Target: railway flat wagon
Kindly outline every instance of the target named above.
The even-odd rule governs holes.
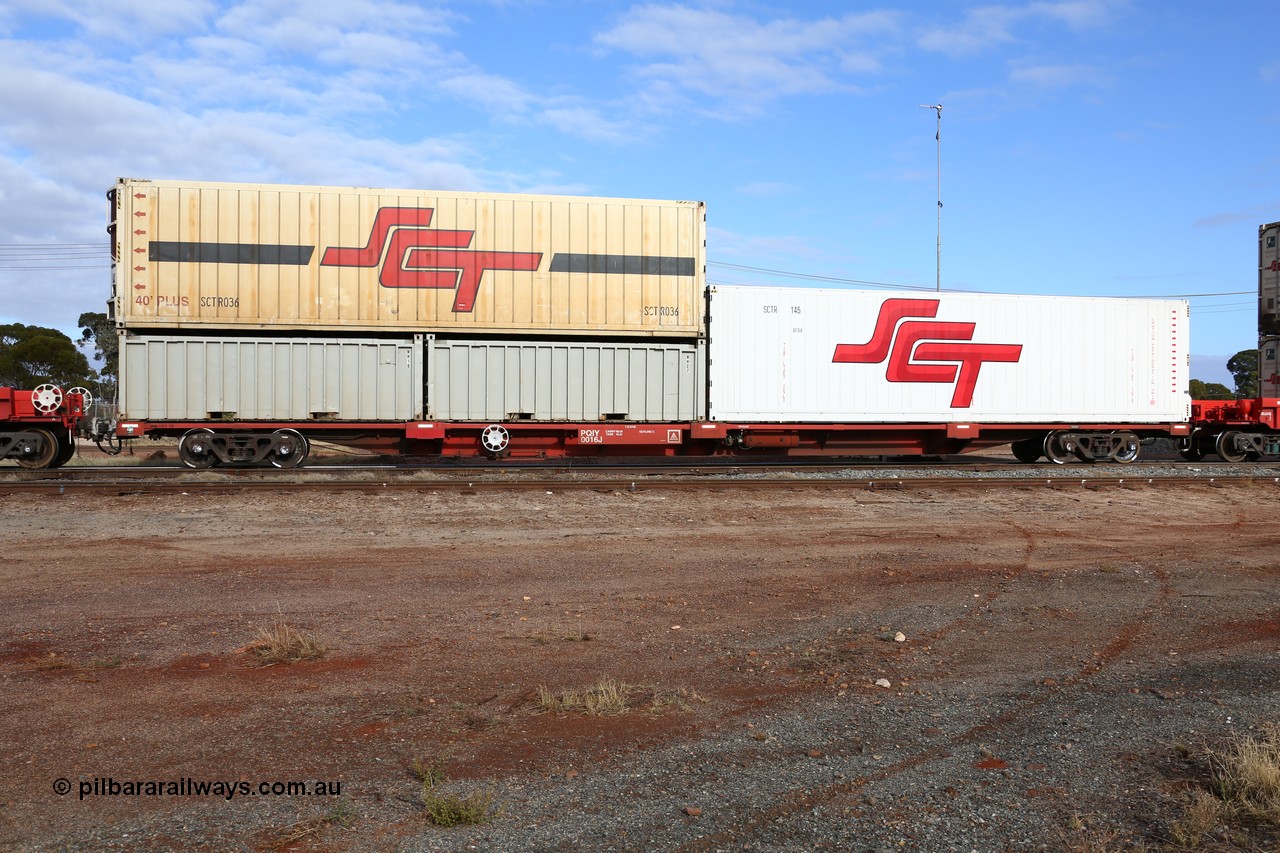
[[[236,331],[291,330],[313,337],[323,333],[429,333],[694,338],[701,334],[705,262],[705,214],[702,202],[139,180],[125,178],[109,194],[109,226],[116,263],[112,306],[119,325],[134,330]]]
[[[29,391],[0,386],[0,460],[14,459],[21,467],[33,469],[56,468],[70,461],[75,452],[74,430],[91,403],[91,396],[85,388],[77,387],[65,392],[61,387],[46,383]]]
[[[399,454],[525,458],[612,455],[790,455],[947,454],[1010,443],[1020,458],[1132,460],[1142,438],[1188,432],[1186,302],[1057,298],[948,293],[927,296],[795,288],[705,286],[705,207],[701,202],[121,180],[109,195],[115,266],[112,306],[122,338],[119,437],[176,437],[187,465],[270,463],[283,468],[301,464],[312,438]]]
[[[410,452],[473,454],[483,448],[500,454],[517,433],[522,454],[540,455],[573,440],[589,447],[595,435],[641,435],[637,423],[656,436],[659,424],[693,421],[705,413],[705,350],[702,342],[558,340],[440,339],[431,334],[400,338],[289,338],[250,336],[127,335],[120,339],[120,435],[180,436],[179,455],[186,466],[202,468],[217,464],[270,464],[288,469],[302,463],[309,451],[308,436],[387,453]]]

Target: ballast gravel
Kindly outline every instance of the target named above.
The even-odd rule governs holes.
[[[1000,851],[1170,849],[1176,822],[1202,781],[1200,753],[1279,722],[1280,581],[1270,511],[1277,487],[1261,484],[1106,489],[924,488],[902,491],[643,489],[634,492],[328,493],[0,496],[0,530],[10,541],[39,542],[39,554],[0,562],[0,741],[12,745],[0,806],[0,848],[24,850],[379,850]],[[103,779],[341,780],[340,796],[78,796],[81,784]],[[482,825],[434,826],[422,804],[422,767],[445,775],[434,795],[492,793],[496,811]],[[245,650],[262,629],[283,622],[325,643],[320,660],[256,669]],[[605,677],[633,688],[633,708],[615,715],[546,712],[538,695],[592,687]],[[1268,850],[1277,840],[1265,827],[1217,827],[1202,838],[1202,849]],[[50,787],[61,777],[74,787],[65,797]]]

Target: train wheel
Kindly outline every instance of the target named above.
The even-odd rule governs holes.
[[[1037,461],[1042,456],[1042,440],[1038,440],[1034,438],[1011,443],[1011,449],[1014,456],[1020,462],[1029,464]]]
[[[1042,446],[1043,455],[1050,462],[1057,465],[1064,464],[1074,457],[1077,449],[1076,442],[1068,437],[1061,431],[1052,431],[1045,436]]]
[[[269,456],[270,461],[273,466],[283,469],[289,469],[299,466],[307,457],[309,453],[309,445],[305,437],[297,431],[292,429],[281,429],[272,434],[276,442]]]
[[[186,467],[197,469],[205,469],[213,466],[218,460],[212,449],[210,438],[214,435],[210,429],[198,428],[189,431],[183,435],[179,442],[178,449],[179,458]]]
[[[1118,463],[1127,464],[1134,462],[1140,456],[1140,443],[1138,438],[1135,434],[1128,432],[1118,432],[1114,434],[1123,442],[1123,446],[1114,453],[1112,460]]]
[[[1247,451],[1241,450],[1236,447],[1236,439],[1239,433],[1235,431],[1224,431],[1218,435],[1215,445],[1215,451],[1222,460],[1232,463],[1242,462],[1246,459]]]
[[[510,439],[509,432],[503,426],[494,424],[485,428],[481,434],[481,443],[485,451],[495,456],[502,454],[509,447]]]
[[[51,467],[56,468],[61,467],[71,460],[75,454],[76,447],[74,438],[69,434],[64,434],[59,437],[58,444],[58,453]]]
[[[1204,458],[1206,451],[1200,433],[1196,430],[1191,435],[1177,439],[1175,445],[1177,450],[1184,460],[1191,462],[1198,462]]]
[[[39,449],[37,453],[17,457],[18,464],[23,468],[32,469],[42,469],[52,467],[59,453],[59,445],[57,439],[48,429],[33,429],[28,431],[40,436]]]

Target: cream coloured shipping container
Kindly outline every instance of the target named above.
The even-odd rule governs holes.
[[[172,421],[408,421],[423,417],[423,344],[421,336],[399,340],[345,339],[164,337],[121,335],[119,353],[119,420]]]
[[[1280,334],[1280,222],[1276,222],[1259,226],[1259,302],[1258,333],[1260,337],[1272,337]]]
[[[1188,309],[1185,301],[1117,299],[950,293],[895,293],[786,288],[712,286],[709,298],[710,416],[713,420],[869,423],[952,423],[1139,424],[1180,422],[1189,419],[1188,372]]]
[[[118,325],[127,329],[352,331],[696,338],[702,332],[705,271],[705,216],[702,202],[119,179],[110,196],[110,224],[115,262],[113,308]]]
[[[427,344],[427,417],[441,420],[612,421],[666,422],[699,420],[705,416],[705,342],[686,343],[666,342],[525,341],[481,339],[429,340]]]

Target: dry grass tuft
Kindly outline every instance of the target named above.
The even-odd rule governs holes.
[[[1120,851],[1141,851],[1147,849],[1140,842],[1137,846],[1124,842],[1120,833],[1114,828],[1100,824],[1095,816],[1082,815],[1078,812],[1073,812],[1066,828],[1057,830],[1058,848],[1066,853],[1120,853]]]
[[[553,693],[543,686],[538,686],[538,707],[542,712],[557,713],[577,712],[591,716],[616,715],[627,713],[629,709],[629,697],[634,689],[629,685],[623,684],[607,677],[603,677],[593,686],[582,690]]]
[[[80,668],[77,663],[64,655],[56,652],[51,652],[46,656],[27,659],[25,668],[29,671],[62,671]]]
[[[1180,849],[1198,849],[1206,837],[1226,821],[1227,815],[1222,801],[1202,790],[1196,790],[1183,810],[1182,817],[1172,822],[1169,829],[1170,840]]]
[[[355,816],[349,802],[343,799],[327,814],[314,817],[277,830],[266,830],[263,834],[267,836],[262,848],[276,853],[290,849],[302,841],[319,836],[324,829],[330,826],[349,828],[354,822]]]
[[[1212,776],[1212,790],[1236,818],[1261,824],[1280,826],[1280,726],[1268,725],[1259,735],[1237,738],[1225,752],[1211,753],[1209,758]]]
[[[1223,749],[1202,748],[1198,749],[1175,743],[1175,751],[1201,768],[1205,775],[1202,788],[1192,788],[1181,808],[1179,816],[1170,822],[1167,833],[1168,849],[1184,851],[1208,849],[1264,849],[1249,840],[1250,828],[1260,829],[1271,842],[1277,839],[1280,826],[1280,726],[1267,725],[1257,734],[1236,737]]]
[[[677,710],[686,710],[694,703],[701,703],[706,700],[694,691],[683,688],[673,691],[625,684],[608,677],[602,677],[595,685],[581,690],[571,690],[555,693],[544,686],[537,687],[537,708],[542,713],[579,713],[591,716],[608,716],[625,714],[636,710],[654,713]]]
[[[301,661],[318,659],[325,653],[326,647],[314,638],[302,632],[283,621],[277,621],[273,627],[260,629],[258,636],[249,644],[240,650],[251,655],[251,665],[259,667],[267,667],[279,664],[288,664]]]

